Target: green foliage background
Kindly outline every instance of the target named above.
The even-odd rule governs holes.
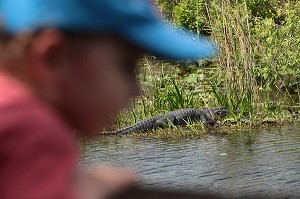
[[[232,121],[239,126],[248,120],[247,124],[254,125],[263,123],[267,121],[278,122],[288,120],[295,115],[289,114],[299,110],[300,95],[299,91],[300,83],[300,1],[296,0],[155,0],[164,18],[169,22],[183,30],[188,30],[200,36],[209,36],[218,43],[220,50],[218,57],[212,60],[200,60],[181,63],[177,63],[158,60],[154,57],[145,57],[139,78],[142,86],[142,96],[133,101],[133,107],[119,115],[118,128],[129,125],[147,117],[181,108],[225,106],[231,113],[223,122]],[[240,110],[239,114],[234,114],[236,109]]]
[[[295,92],[298,90],[300,77],[300,46],[299,42],[300,38],[300,2],[296,0],[155,0],[167,20],[178,26],[189,29],[196,33],[212,36],[221,46],[221,51],[220,60],[214,62],[219,67],[227,69],[231,67],[231,72],[239,72],[237,68],[247,67],[251,71],[244,76],[251,75],[261,87],[260,89],[275,87],[287,88],[290,92]],[[232,56],[236,59],[233,64],[228,64],[228,58]],[[220,73],[224,74],[222,69]],[[234,51],[229,54],[229,51]]]

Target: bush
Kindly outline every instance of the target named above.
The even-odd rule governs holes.
[[[300,81],[300,48],[300,2],[293,4],[285,4],[284,8],[279,11],[285,16],[285,23],[281,25],[276,24],[273,19],[266,19],[262,20],[253,27],[253,33],[260,47],[257,52],[256,70],[257,78],[262,81],[262,84],[268,84],[293,91],[298,89]]]

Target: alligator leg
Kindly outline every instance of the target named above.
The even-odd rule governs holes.
[[[200,120],[203,124],[208,125],[213,125],[211,126],[215,125],[216,121],[209,118],[204,114],[200,114]]]

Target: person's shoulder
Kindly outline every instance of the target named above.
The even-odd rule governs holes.
[[[45,104],[28,89],[21,84],[3,77],[2,78],[0,73],[0,157],[1,161],[0,168],[0,179],[1,194],[0,198],[56,198],[49,196],[55,194],[68,194],[68,189],[64,183],[68,181],[72,176],[77,160],[77,155],[74,140],[68,127],[55,111]]]
[[[54,110],[40,100],[33,94],[26,87],[19,83],[13,80],[6,77],[0,76],[0,91],[3,93],[0,97],[0,137],[11,137],[15,139],[18,137],[20,139],[26,137],[30,137],[36,139],[58,139],[65,142],[69,140],[70,142],[70,132],[71,130]]]

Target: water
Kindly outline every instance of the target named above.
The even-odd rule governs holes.
[[[166,141],[150,139],[137,139],[126,137],[115,137],[105,138],[85,145],[85,156],[83,162],[87,165],[98,163],[106,165],[123,166],[134,169],[144,185],[149,187],[172,188],[195,191],[209,191],[220,194],[226,197],[237,197],[245,195],[260,194],[274,198],[300,198],[300,123],[279,128],[274,128],[267,130],[258,130],[255,132],[232,132],[228,135],[208,135],[201,139],[193,140],[189,139],[177,141]]]

